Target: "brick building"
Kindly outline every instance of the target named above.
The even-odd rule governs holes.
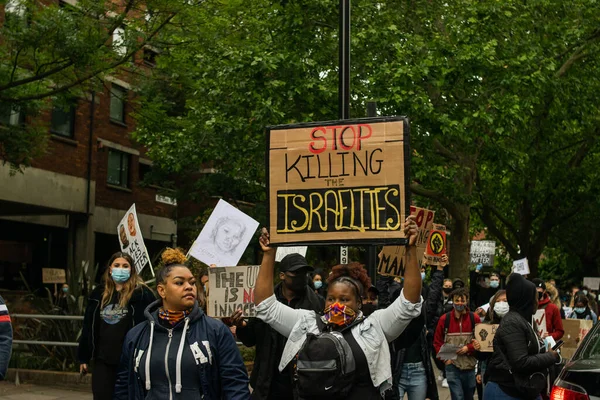
[[[0,163],[0,289],[24,289],[21,272],[31,287],[40,287],[42,283],[42,268],[59,268],[78,272],[87,261],[92,265],[99,264],[102,271],[111,254],[120,249],[116,231],[118,223],[130,206],[135,203],[143,236],[152,260],[166,246],[172,246],[176,240],[177,207],[173,199],[160,195],[160,188],[140,185],[144,176],[151,168],[152,162],[144,156],[144,149],[131,140],[130,134],[135,128],[135,121],[130,116],[133,90],[123,73],[117,77],[104,77],[104,90],[74,100],[70,106],[54,105],[51,111],[39,116],[21,116],[18,109],[0,110],[0,125],[26,123],[39,120],[47,127],[49,139],[46,153],[37,159],[22,173],[11,174],[9,166]],[[146,63],[140,53],[138,63]]]

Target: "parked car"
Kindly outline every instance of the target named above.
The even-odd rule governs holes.
[[[551,400],[600,400],[600,324],[596,324],[587,334],[569,362],[564,367],[556,380],[551,393]]]

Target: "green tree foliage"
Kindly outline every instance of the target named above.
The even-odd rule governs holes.
[[[152,48],[159,51],[164,44],[159,40],[159,33],[179,15],[198,6],[197,1],[175,0],[132,0],[114,1],[80,0],[73,2],[25,0],[0,0],[4,18],[0,30],[0,108],[3,123],[0,129],[0,158],[16,167],[21,164],[28,165],[32,158],[44,150],[46,130],[34,121],[25,125],[19,122],[9,123],[10,110],[33,118],[52,105],[53,101],[73,97],[84,97],[85,92],[101,89],[106,75],[115,74],[130,77],[144,72],[140,68],[141,63],[132,63],[132,57],[141,55],[143,49]]]
[[[600,11],[597,1],[521,0],[470,0],[417,2],[404,0],[378,1],[356,0],[352,2],[352,117],[364,116],[366,100],[377,100],[380,115],[407,115],[411,120],[413,193],[437,204],[450,214],[452,274],[466,279],[472,210],[513,259],[527,255],[535,276],[540,256],[552,233],[558,234],[583,204],[599,201],[590,190],[598,184],[598,50]],[[264,199],[264,127],[271,124],[334,119],[337,114],[337,0],[282,2],[208,1],[189,18],[195,22],[185,31],[170,30],[167,37],[182,44],[163,54],[155,73],[161,77],[143,88],[138,139],[150,148],[150,155],[165,171],[176,173],[184,183],[173,181],[173,186],[195,193],[210,194],[212,190],[238,191],[256,200]],[[208,179],[198,171],[213,166],[225,179]]]

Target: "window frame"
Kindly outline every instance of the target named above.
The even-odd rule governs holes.
[[[132,159],[131,154],[121,151],[113,149],[109,149],[107,159],[107,172],[106,181],[109,186],[127,189],[130,188],[131,176],[131,165]],[[120,160],[119,173],[119,182],[112,181],[110,180],[111,174],[111,154],[115,154],[119,156]],[[126,168],[123,167],[126,165]]]
[[[54,105],[51,112],[50,131],[53,134],[63,137],[72,139],[74,138],[75,128],[76,115],[77,103],[74,99],[69,106],[69,110],[65,110],[58,106]],[[54,124],[54,113],[58,110],[66,114],[69,114],[70,119],[70,123],[69,132],[65,133],[55,129]]]
[[[123,87],[113,83],[110,88],[109,115],[110,121],[115,122],[119,124],[126,124],[126,106],[128,95],[128,90]],[[121,101],[121,115],[122,113],[121,119],[113,118],[113,97]],[[115,92],[121,91],[121,97]]]

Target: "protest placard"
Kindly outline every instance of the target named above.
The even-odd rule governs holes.
[[[534,319],[536,324],[537,324],[539,336],[543,338],[547,333],[546,316],[546,314],[545,309],[538,309],[534,315]]]
[[[236,266],[241,258],[249,243],[256,232],[259,223],[252,218],[223,200],[219,200],[216,207],[211,214],[207,222],[189,251],[190,255],[208,265],[214,264],[218,266]]]
[[[207,307],[208,315],[212,317],[223,318],[230,317],[235,310],[242,309],[244,317],[255,317],[256,313],[254,301],[254,294],[255,284],[260,267],[258,266],[237,266],[233,267],[214,267],[208,269],[209,275],[209,291],[210,295],[208,300]]]
[[[405,242],[403,226],[410,202],[408,170],[410,159],[409,143],[406,139],[408,134],[408,120],[403,117],[383,117],[357,120],[334,121],[269,127],[267,131],[267,169],[269,201],[268,206],[270,241],[274,244],[348,244],[352,243],[373,244],[401,244]]]
[[[589,289],[596,290],[600,289],[600,277],[584,277],[583,282],[583,286],[585,286],[589,288]]]
[[[42,268],[42,280],[44,284],[59,284],[66,283],[66,274],[64,269]]]
[[[299,246],[281,247],[281,246],[277,248],[276,253],[276,257],[275,261],[280,262],[286,255],[290,254],[294,254],[296,253],[301,255],[304,257],[306,257],[307,250],[307,246]]]
[[[378,267],[378,274],[386,276],[403,276],[405,259],[405,246],[384,246],[380,256]],[[429,235],[433,227],[433,220],[435,215],[434,211],[411,206],[410,211],[411,215],[415,216],[415,220],[419,229],[419,235],[416,243],[419,266],[423,264]]]
[[[591,329],[593,326],[593,321],[589,320],[566,319],[562,320],[564,332],[565,332],[562,338],[564,344],[561,349],[561,356],[567,359],[571,357],[583,339]]]
[[[528,275],[530,272],[527,258],[522,258],[524,259],[515,260],[513,263],[513,272],[516,273],[523,275]]]
[[[136,270],[139,275],[146,265],[150,265],[150,271],[154,277],[154,273],[146,247],[143,240],[141,229],[140,230],[135,204],[133,204],[128,211],[127,211],[117,227],[117,232],[121,249],[122,252],[128,254],[133,258]]]
[[[426,252],[426,257],[428,262],[439,262],[442,255],[446,254],[446,234],[445,230],[432,230],[429,235],[427,243]]]
[[[497,330],[499,326],[498,324],[489,324],[481,323],[476,325],[475,330],[475,339],[480,343],[481,347],[480,352],[493,352],[493,340],[495,336]]]
[[[484,266],[494,266],[495,249],[496,245],[495,241],[483,240],[475,241],[475,240],[471,242],[470,253],[470,263],[475,264],[481,264]]]

